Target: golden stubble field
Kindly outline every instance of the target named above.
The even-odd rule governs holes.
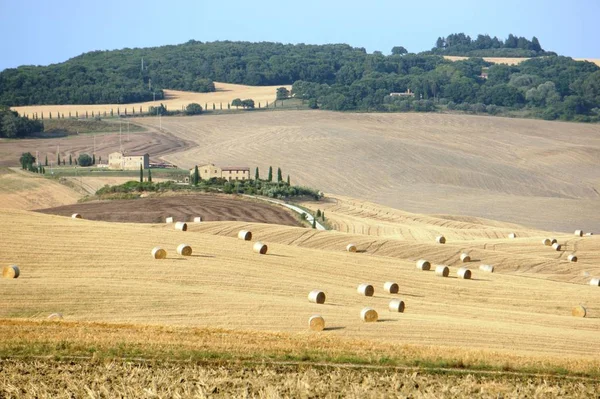
[[[520,63],[531,58],[523,57],[481,57],[486,61],[498,64],[518,65]],[[585,61],[593,63],[600,66],[600,59],[586,58],[574,58],[574,60],[579,61]],[[444,58],[453,61],[457,61],[467,59],[470,57],[458,56],[444,56]]]
[[[434,114],[362,114],[304,111],[253,113],[163,119],[163,128],[174,135],[198,145],[190,149],[167,154],[163,158],[184,168],[211,161],[219,165],[247,165],[252,168],[260,166],[261,176],[265,178],[269,166],[282,168],[284,176],[290,174],[292,183],[315,187],[332,194],[343,195],[418,213],[478,216],[550,230],[572,231],[578,228],[593,230],[600,222],[600,139],[600,125],[477,116]],[[137,119],[138,123],[153,127],[157,120]]]
[[[258,331],[291,334],[296,337],[316,337],[365,340],[401,353],[400,344],[431,348],[442,356],[445,350],[483,350],[472,361],[484,361],[495,356],[525,356],[533,362],[550,362],[568,365],[597,360],[600,343],[597,337],[600,326],[600,289],[586,284],[589,279],[555,281],[552,273],[518,274],[522,261],[536,259],[538,263],[576,277],[584,268],[595,276],[600,270],[586,258],[600,249],[600,237],[558,236],[560,241],[579,248],[580,263],[566,270],[564,258],[539,243],[540,236],[521,239],[489,239],[496,247],[484,249],[485,234],[442,245],[434,245],[424,239],[411,245],[389,239],[377,246],[358,241],[360,253],[344,253],[345,244],[361,237],[337,232],[321,232],[300,228],[231,222],[192,224],[187,232],[174,231],[173,225],[118,224],[74,219],[15,210],[0,210],[3,249],[0,258],[2,264],[18,263],[22,275],[16,280],[0,279],[0,318],[43,320],[51,313],[61,312],[66,321],[124,323],[143,325],[222,328],[237,331]],[[255,237],[269,245],[269,254],[264,256],[251,252],[252,243],[241,241],[234,237],[241,227],[252,229]],[[427,257],[433,263],[448,263],[451,268],[451,278],[437,277],[433,271],[416,271],[414,260]],[[473,249],[473,280],[456,279],[458,253]],[[314,314],[322,314],[329,329],[320,335],[307,331],[307,319]],[[492,263],[502,257],[514,257],[512,271],[508,260],[500,261],[497,273],[485,274],[477,270],[478,265],[488,261]],[[380,322],[367,324],[360,320],[359,313],[367,305],[379,311]],[[325,305],[309,304],[306,294],[313,289],[325,290],[328,299]],[[387,312],[387,305],[391,298],[402,298],[407,305],[404,314]],[[356,294],[357,284],[372,283],[377,291],[373,298]],[[174,249],[183,242],[195,248],[192,258],[177,256]],[[168,250],[167,260],[151,260],[150,251],[157,244]],[[400,295],[385,294],[382,289],[384,281],[397,281],[400,286]],[[590,318],[571,317],[571,308],[580,304],[587,305]],[[433,233],[440,227],[415,225],[415,230],[429,230]]]
[[[76,111],[82,118],[87,111],[90,118],[92,110],[96,114],[110,113],[111,108],[116,116],[118,107],[123,114],[126,108],[128,114],[132,114],[132,109],[138,114],[141,106],[144,113],[148,111],[148,107],[163,104],[170,110],[179,110],[191,103],[199,103],[204,110],[206,103],[211,111],[213,102],[218,111],[222,102],[223,109],[227,111],[227,104],[237,98],[244,99],[254,99],[257,108],[259,101],[264,108],[267,102],[271,104],[276,98],[276,91],[279,86],[250,86],[226,83],[215,82],[216,92],[208,93],[200,93],[172,90],[164,90],[165,99],[152,102],[125,104],[89,104],[61,105],[39,105],[10,107],[22,115],[32,116],[36,112],[40,118],[42,111],[46,119],[52,113],[55,118],[58,113],[64,114],[67,118],[70,111],[74,118]],[[285,86],[290,90],[292,86]]]

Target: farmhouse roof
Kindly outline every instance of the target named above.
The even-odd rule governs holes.
[[[221,169],[224,171],[248,171],[251,169],[248,167],[222,167]]]

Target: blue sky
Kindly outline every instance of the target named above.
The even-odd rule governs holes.
[[[536,35],[544,48],[572,57],[600,58],[600,0],[546,1],[509,0],[499,1],[449,0],[410,1],[393,0],[352,1],[325,1],[307,0],[296,2],[258,0],[254,1],[196,1],[188,0],[162,1],[106,0],[101,2],[28,0],[0,0],[0,70],[25,64],[45,65],[64,61],[87,51],[177,44],[193,39],[202,41],[233,40],[320,44],[327,43],[346,43],[356,47],[364,47],[370,52],[378,50],[388,54],[394,45],[402,45],[412,52],[431,49],[437,37],[462,31],[472,36],[485,33],[504,39],[510,33],[529,38]]]

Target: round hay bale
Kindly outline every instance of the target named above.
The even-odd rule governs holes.
[[[77,213],[75,213],[70,216],[74,219],[82,219],[82,218],[81,214]]]
[[[238,238],[245,241],[249,241],[252,240],[252,234],[250,231],[244,230],[242,230],[238,232]]]
[[[346,251],[349,252],[357,252],[357,248],[355,244],[348,244],[346,247]]]
[[[154,259],[165,259],[167,255],[167,252],[163,249],[159,247],[155,247],[152,251],[152,255]]]
[[[471,260],[471,259],[470,255],[466,253],[462,253],[460,256],[461,261],[464,263],[470,262]]]
[[[326,299],[326,296],[324,292],[319,290],[313,290],[308,294],[308,298],[309,302],[320,304],[324,304]]]
[[[512,239],[516,238],[516,233],[509,233],[508,238]]]
[[[376,322],[378,319],[378,314],[374,309],[367,307],[362,309],[361,314],[361,319],[365,322]]]
[[[365,283],[361,284],[357,287],[357,292],[362,295],[367,296],[373,296],[374,294],[374,288],[372,285]]]
[[[562,247],[561,244],[555,243],[553,243],[552,248],[556,251],[560,251]]]
[[[309,318],[309,329],[313,331],[323,331],[325,327],[325,322],[322,316],[318,315],[314,315]]]
[[[591,232],[588,233],[585,233],[585,236],[592,236],[595,234]]]
[[[471,272],[468,268],[464,267],[460,268],[459,268],[457,272],[458,277],[462,279],[470,279],[471,277]]]
[[[256,242],[253,246],[253,251],[262,255],[266,254],[268,249],[267,245],[264,244],[260,242]]]
[[[436,275],[442,277],[448,277],[449,273],[449,269],[447,266],[443,265],[437,265],[435,271]]]
[[[421,259],[417,261],[416,265],[417,269],[427,271],[425,270],[430,270],[431,266],[430,262],[426,260],[422,259]]]
[[[63,319],[63,315],[60,313],[53,313],[46,317],[50,320],[61,320]]]
[[[582,230],[575,230],[574,234],[577,236],[582,237],[584,233],[583,232]]]
[[[479,270],[486,272],[493,273],[494,269],[494,266],[490,265],[487,265],[483,264],[479,266]]]
[[[20,273],[20,268],[16,265],[8,265],[10,266],[5,266],[4,265],[2,274],[3,278],[11,279],[15,279],[19,277]]]
[[[586,317],[587,312],[586,308],[580,305],[573,308],[572,309],[572,316],[579,317]]]
[[[578,260],[577,256],[574,254],[569,254],[567,258],[569,262],[577,262]]]
[[[195,222],[193,223],[198,223],[202,222],[202,217],[194,217],[193,221]]]
[[[551,246],[552,244],[552,243],[551,239],[547,238],[543,239],[545,240],[542,240],[543,245],[547,246]]]
[[[552,238],[551,241],[551,245],[555,245],[553,244],[557,243],[557,239],[556,238]]]
[[[179,255],[186,256],[191,256],[192,254],[192,247],[186,244],[180,244],[177,248],[177,252]]]
[[[440,244],[445,244],[446,242],[446,238],[443,236],[440,236],[436,237],[436,242]]]
[[[183,222],[178,222],[176,223],[175,224],[175,229],[181,231],[187,231],[187,223]]]
[[[391,294],[397,294],[399,291],[399,286],[397,283],[393,282],[385,282],[384,285],[384,291]]]
[[[590,281],[590,285],[595,286],[600,286],[600,278],[592,278]]]
[[[174,222],[174,218],[172,217],[166,217],[165,222],[166,223],[172,223]]]
[[[390,312],[400,312],[400,313],[404,312],[405,306],[404,301],[397,299],[395,299],[390,301],[388,307]]]

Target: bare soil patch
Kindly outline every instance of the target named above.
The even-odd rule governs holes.
[[[166,217],[172,217],[177,221],[193,221],[194,217],[201,216],[203,221],[239,221],[296,226],[300,226],[297,218],[289,211],[283,208],[260,202],[223,195],[200,194],[142,198],[133,200],[103,201],[83,203],[39,210],[42,213],[69,216],[75,213],[81,213],[85,219],[115,222],[140,223],[163,223]]]

